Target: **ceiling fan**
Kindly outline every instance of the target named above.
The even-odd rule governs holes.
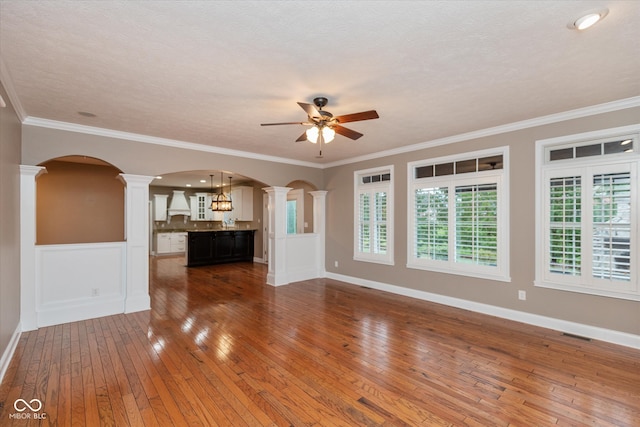
[[[340,124],[345,123],[379,118],[378,113],[374,110],[338,116],[334,116],[329,112],[322,109],[328,102],[327,97],[315,97],[312,104],[298,102],[298,104],[307,114],[308,118],[306,122],[264,123],[260,126],[289,125],[295,124],[312,126],[303,133],[296,141],[298,142],[307,140],[313,143],[320,142],[320,155],[317,157],[322,157],[322,145],[331,142],[334,138],[336,133],[351,139],[356,140],[364,135],[363,134],[347,128]]]

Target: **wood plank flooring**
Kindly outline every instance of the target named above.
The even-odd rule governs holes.
[[[246,263],[186,269],[181,258],[164,257],[151,259],[151,311],[102,318],[39,329],[22,335],[14,359],[0,387],[0,425],[105,426],[419,426],[431,425],[478,426],[640,426],[640,350],[568,337],[560,333],[326,279],[312,280],[275,288],[265,285],[266,266]],[[15,400],[41,400],[40,419],[16,419]]]

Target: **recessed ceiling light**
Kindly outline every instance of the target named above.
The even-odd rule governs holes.
[[[206,183],[207,181],[203,179],[202,179],[198,182],[202,183]]]
[[[191,187],[191,184],[186,184],[186,187]]]
[[[83,111],[79,111],[78,114],[85,117],[96,117],[96,115],[92,113]]]
[[[156,176],[155,179],[160,179],[158,180],[162,179],[162,176]]]
[[[581,16],[567,24],[568,28],[571,29],[584,30],[592,26],[604,18],[608,14],[609,10],[605,8],[601,9],[591,10],[584,13]]]

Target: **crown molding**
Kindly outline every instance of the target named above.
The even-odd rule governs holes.
[[[544,125],[606,113],[632,108],[640,107],[640,96],[637,96],[624,99],[554,114],[475,131],[406,146],[334,162],[324,164],[324,168],[328,168],[401,154],[464,141],[511,132]]]
[[[20,121],[23,122],[27,117],[24,109],[21,104],[17,95],[13,81],[7,68],[1,56],[0,57],[0,81],[4,87],[10,102]]]
[[[134,141],[183,149],[213,153],[313,168],[325,169],[375,159],[396,155],[474,139],[575,119],[632,108],[640,107],[640,96],[624,99],[526,120],[424,142],[329,163],[321,164],[224,148],[133,133],[119,131],[33,117],[27,117],[22,120],[23,124],[54,129]],[[13,99],[8,89],[7,91],[13,104]]]
[[[23,120],[23,124],[33,126],[100,136],[165,146],[184,149],[252,159],[308,167],[318,168],[322,166],[315,163],[295,160],[291,159],[248,152],[200,144],[133,133],[112,130],[108,129],[52,120],[33,117],[28,117]]]

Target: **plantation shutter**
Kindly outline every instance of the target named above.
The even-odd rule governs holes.
[[[424,188],[416,189],[414,194],[415,200],[415,223],[414,256],[417,258],[448,261],[448,187],[440,187],[438,188]]]
[[[458,186],[455,190],[455,211],[456,215],[455,258],[456,262],[493,266],[497,265],[497,232],[498,226],[497,203],[497,185],[493,183]]]

